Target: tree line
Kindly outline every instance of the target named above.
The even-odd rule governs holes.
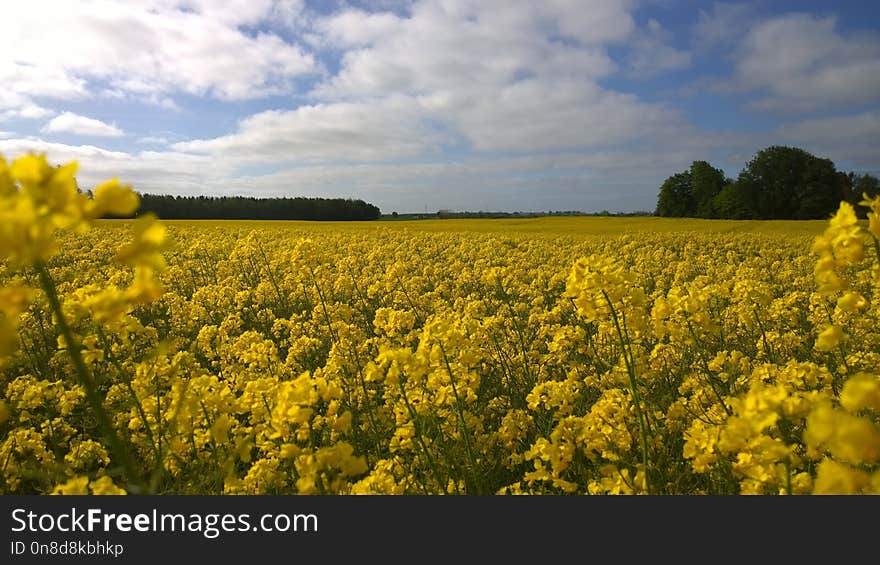
[[[864,192],[872,197],[880,192],[880,181],[872,175],[838,171],[830,159],[817,157],[798,147],[772,146],[757,152],[735,179],[727,178],[721,170],[704,161],[694,161],[689,169],[668,177],[660,188],[655,214],[659,216],[738,219],[825,219],[836,211],[841,201],[851,202],[861,218],[865,217],[868,210],[858,204]]]
[[[163,219],[215,219],[254,220],[305,220],[328,221],[377,220],[381,215],[378,207],[358,199],[289,197],[277,198],[194,196],[183,196],[140,194],[141,206],[134,216],[152,213]]]

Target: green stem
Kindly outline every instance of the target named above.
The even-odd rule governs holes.
[[[763,342],[766,349],[768,353],[768,357],[771,363],[776,363],[776,356],[772,346],[767,338],[766,334],[765,329],[756,309],[753,312],[755,318],[761,333]]]
[[[435,465],[434,461],[422,437],[420,419],[410,402],[406,394],[404,380],[399,379],[398,384],[401,395],[408,412],[414,428],[416,438],[418,443],[421,448],[423,456],[440,489],[445,489],[446,485]]]
[[[339,338],[332,325],[324,295],[316,277],[314,269],[310,268],[312,280],[318,294],[326,324],[333,340],[334,344],[339,344]]]
[[[98,335],[103,349],[107,358],[116,369],[119,376],[123,379],[136,410],[144,425],[145,432],[157,458],[158,458],[158,449],[154,435],[151,428],[145,411],[133,387],[131,375],[123,369],[121,365],[112,352],[112,347],[103,331],[98,328]],[[161,420],[156,420],[157,427],[161,425]]]
[[[285,316],[289,316],[291,310],[285,294],[281,292],[280,286],[277,281],[274,271],[270,262],[260,242],[258,242],[257,247],[266,266],[268,276],[275,293],[280,306],[285,314]]]
[[[631,354],[628,348],[628,344],[624,338],[617,314],[612,302],[606,292],[602,289],[602,293],[609,306],[614,324],[619,338],[624,351],[624,360],[626,365],[629,383],[639,423],[639,429],[641,440],[642,462],[644,470],[645,482],[645,486],[647,494],[652,494],[651,484],[649,479],[648,454],[648,447],[645,418],[641,405],[640,396],[638,392],[636,378],[633,366],[630,359]]]
[[[87,398],[97,418],[105,440],[109,446],[114,456],[122,466],[124,475],[129,484],[133,486],[136,493],[142,492],[143,486],[129,454],[116,432],[104,407],[102,399],[92,378],[82,358],[80,348],[63,313],[54,281],[44,263],[36,262],[34,266],[54,316],[57,329],[64,339],[79,382],[84,387]]]
[[[511,321],[518,338],[521,352],[524,372],[527,382],[530,385],[535,382],[531,375],[526,348],[524,334],[519,324],[519,319],[500,280],[498,282],[498,290],[502,297],[503,302],[506,304],[511,317]]]
[[[732,410],[727,404],[724,397],[719,391],[715,383],[713,373],[709,367],[708,361],[705,355],[706,348],[704,348],[694,330],[690,320],[686,320],[690,335],[694,341],[696,347],[694,348],[697,352],[699,358],[702,363],[702,367],[708,378],[708,383],[719,403],[728,416],[732,416]],[[731,392],[728,386],[728,395]]]
[[[445,367],[449,375],[452,389],[455,400],[458,417],[461,428],[461,432],[470,466],[471,483],[477,490],[476,494],[482,494],[479,489],[479,485],[473,476],[474,471],[476,471],[476,460],[470,443],[469,434],[464,416],[463,405],[456,385],[456,381],[447,356],[442,344],[437,342],[444,360]]]

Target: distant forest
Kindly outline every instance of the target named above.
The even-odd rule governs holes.
[[[362,220],[377,220],[381,214],[378,207],[360,200],[333,198],[307,198],[301,197],[285,198],[224,197],[202,196],[181,196],[140,194],[141,206],[135,215],[141,215],[152,212],[162,219],[196,219],[285,220],[343,221]]]

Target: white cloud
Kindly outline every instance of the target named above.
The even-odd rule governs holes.
[[[815,17],[805,14],[789,14],[765,21],[754,27],[746,37],[739,54],[736,69],[737,81],[741,85],[767,94],[753,104],[760,109],[805,111],[832,108],[840,105],[861,104],[880,100],[880,37],[876,34],[842,34],[837,30],[835,17]]]
[[[425,124],[420,105],[412,97],[393,96],[368,103],[338,103],[303,106],[291,111],[267,111],[250,116],[239,123],[238,132],[212,139],[179,142],[172,145],[175,150],[205,154],[231,159],[237,162],[306,162],[336,160],[346,161],[403,159],[429,152],[443,141],[442,136]]]
[[[163,11],[177,9],[199,14],[203,17],[220,22],[231,27],[253,25],[263,22],[270,13],[276,15],[282,13],[293,15],[303,9],[303,2],[298,0],[285,0],[281,1],[265,0],[153,0],[146,3]]]
[[[221,162],[214,162],[209,158],[172,152],[159,152],[147,151],[136,153],[120,151],[111,151],[92,145],[73,145],[51,142],[37,138],[0,139],[0,153],[10,160],[28,153],[44,153],[51,163],[60,164],[78,161],[77,179],[81,187],[90,187],[115,177],[122,182],[131,184],[135,190],[154,193],[185,194],[200,194],[205,187],[222,185],[221,179],[229,178],[233,172],[232,168]]]
[[[362,10],[352,10],[345,11],[317,21],[315,25],[318,36],[323,43],[338,48],[349,48],[367,46],[400,29],[403,25],[403,18],[389,12],[370,13]]]
[[[628,57],[628,63],[630,74],[637,77],[649,77],[664,72],[684,69],[690,66],[692,62],[692,56],[689,52],[673,47],[669,43],[672,39],[672,34],[663,28],[661,24],[655,19],[650,19],[647,24],[645,30],[641,31],[630,44],[630,53]]]
[[[51,120],[40,130],[45,133],[70,133],[87,136],[112,137],[120,137],[126,134],[114,124],[108,124],[99,120],[80,115],[70,112],[64,112]]]
[[[56,2],[49,0],[33,0],[5,5],[0,25],[0,52],[4,53],[4,63],[0,64],[0,79],[5,89],[24,97],[46,97],[60,99],[81,98],[103,90],[118,91],[163,105],[173,104],[167,95],[177,93],[208,96],[226,100],[236,100],[294,91],[293,79],[317,71],[314,57],[271,32],[249,33],[242,29],[281,13],[293,12],[302,7],[297,3],[264,0],[192,1],[153,0],[139,3],[105,0],[84,0],[76,2]]]
[[[861,168],[877,168],[880,163],[880,147],[877,142],[880,138],[880,111],[869,111],[854,115],[838,116],[806,119],[781,126],[777,131],[780,138],[809,150],[827,156],[839,164],[846,162]]]
[[[119,101],[138,102],[169,110],[180,111],[183,109],[169,96],[165,96],[159,93],[135,93],[132,91],[127,91],[120,88],[104,88],[97,93],[100,97]]]
[[[7,89],[0,89],[0,121],[16,119],[39,119],[47,117],[54,113],[52,110],[45,108],[34,103],[29,97]]]
[[[609,45],[627,42],[660,57],[635,59],[632,67],[644,73],[680,68],[689,64],[689,55],[665,44],[669,37],[656,21],[638,33],[630,12],[634,3],[608,0],[536,2],[499,0],[427,0],[413,4],[407,15],[349,9],[315,22],[314,26],[324,45],[344,50],[340,72],[317,85],[312,96],[325,100],[372,104],[396,92],[419,99],[422,117],[481,151],[524,152],[613,145],[672,126],[679,118],[661,106],[640,103],[635,97],[601,89],[596,82],[618,70],[607,51]],[[394,123],[400,120],[378,103],[374,109],[384,122]],[[404,113],[403,124],[421,123]]]
[[[300,107],[292,111],[266,111],[241,120],[236,132],[215,138],[180,142],[172,145],[175,150],[210,155],[239,162],[292,162],[398,160],[437,154],[444,145],[465,144],[478,151],[527,153],[562,149],[609,147],[637,140],[649,140],[678,134],[683,126],[677,113],[661,105],[640,102],[635,96],[603,90],[591,82],[564,80],[551,84],[528,78],[503,87],[437,92],[419,97],[393,96],[359,102],[339,102]]]
[[[741,40],[746,34],[753,23],[756,15],[754,5],[743,3],[714,2],[710,9],[700,8],[698,20],[694,27],[694,38],[697,48],[701,50],[727,47]]]
[[[616,67],[603,46],[628,38],[634,28],[628,2],[598,0],[591,2],[513,2],[497,0],[422,1],[413,5],[410,18],[387,14],[371,14],[353,9],[315,23],[326,43],[349,49],[344,55],[340,72],[317,87],[314,92],[317,97],[337,99],[380,96],[392,91],[426,95],[439,90],[455,90],[503,86],[522,76],[539,76],[549,80],[560,77],[598,78],[612,73]]]
[[[436,115],[455,125],[478,151],[493,151],[531,152],[559,149],[608,147],[639,139],[648,139],[674,131],[678,126],[678,115],[660,105],[642,103],[635,96],[603,90],[591,82],[568,80],[548,84],[538,79],[520,81],[494,90],[440,93],[426,98]]]
[[[22,105],[12,108],[4,109],[0,109],[0,121],[14,119],[39,119],[54,115],[53,111],[28,101]]]
[[[0,64],[0,74],[7,90],[24,95],[64,99],[71,99],[82,98],[87,93],[85,80],[72,75],[63,68],[47,65],[43,65],[36,61],[30,61],[9,45],[9,40],[5,38],[0,38],[0,45],[4,45],[8,58]],[[0,22],[0,30],[5,25]]]

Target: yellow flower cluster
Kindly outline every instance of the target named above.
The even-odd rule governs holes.
[[[131,213],[137,206],[137,195],[115,181],[97,186],[90,197],[74,184],[75,165],[52,167],[40,156],[26,156],[0,169],[0,493],[76,494],[152,493],[307,494],[739,494],[880,493],[880,198],[866,199],[867,223],[846,203],[828,223],[777,224],[762,232],[757,224],[639,219],[619,226],[610,218],[545,218],[525,224],[508,222],[332,223],[177,222],[98,220],[103,214]]]
[[[111,462],[107,449],[96,439],[110,443],[119,464],[124,464],[128,480],[133,480],[130,455],[117,436],[104,405],[101,377],[110,376],[97,372],[107,360],[117,373],[124,373],[122,348],[108,345],[115,340],[125,343],[139,323],[129,315],[136,306],[155,300],[162,294],[156,273],[165,267],[160,254],[166,247],[163,228],[151,215],[137,219],[133,242],[123,246],[117,255],[118,264],[133,267],[133,274],[117,272],[104,284],[83,281],[73,285],[57,275],[61,266],[71,264],[64,248],[64,234],[83,235],[105,215],[132,215],[139,207],[139,195],[116,179],[98,185],[89,195],[80,190],[75,180],[76,162],[52,167],[44,156],[29,154],[9,163],[0,155],[0,260],[3,266],[4,284],[0,291],[0,368],[4,367],[22,345],[27,349],[28,371],[15,364],[3,381],[7,399],[12,402],[18,422],[31,425],[12,430],[0,446],[6,455],[4,469],[6,482],[15,492],[24,481],[45,485],[61,476],[88,469],[102,473]],[[79,400],[86,397],[92,412],[85,419]],[[107,491],[106,481],[99,480],[91,491]],[[83,491],[90,479],[83,475],[84,484],[70,488]],[[36,323],[40,332],[28,332],[27,325]],[[34,473],[34,462],[44,465],[42,472]],[[87,420],[97,424],[92,430],[81,424]],[[4,421],[10,411],[4,401]],[[43,433],[36,433],[37,422]]]

